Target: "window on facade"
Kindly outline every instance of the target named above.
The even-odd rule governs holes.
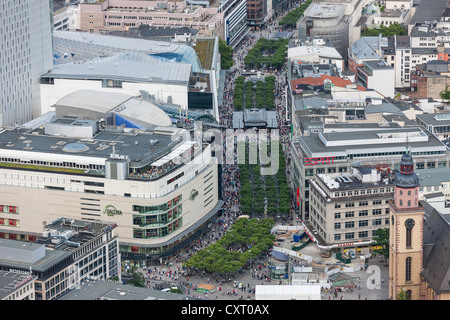
[[[360,210],[359,213],[360,218],[362,216],[367,216],[368,214],[368,210]]]
[[[411,265],[412,259],[411,257],[407,257],[405,263],[405,281],[411,281]]]
[[[380,208],[378,209],[373,209],[372,214],[374,215],[378,215],[382,213],[382,209]]]
[[[345,207],[354,207],[354,202],[349,202],[345,204]]]
[[[345,223],[345,228],[354,228],[354,221],[348,221],[346,222]]]
[[[411,241],[412,229],[408,228],[406,230],[406,246],[407,248],[411,248]]]

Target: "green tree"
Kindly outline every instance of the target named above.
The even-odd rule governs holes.
[[[406,290],[404,288],[400,288],[402,289],[398,292],[397,296],[397,300],[408,300],[407,296],[406,295]]]
[[[130,270],[132,278],[128,281],[128,284],[139,287],[146,287],[146,285],[144,277],[142,273],[138,272],[136,267],[134,267]]]
[[[387,27],[381,24],[379,27],[373,28],[367,28],[362,32],[361,36],[377,36],[381,33],[383,37],[398,35],[406,35],[406,31],[403,28],[399,23],[395,23]]]
[[[373,251],[373,255],[375,256],[379,254],[380,256],[384,257],[384,258],[386,262],[389,257],[389,229],[387,228],[381,228],[376,230],[375,231],[375,237],[373,238],[374,244],[375,246],[380,247],[381,247],[381,249],[377,249]]]
[[[227,45],[226,41],[219,38],[219,51],[221,58],[221,69],[225,70],[230,69],[233,65],[233,49],[229,46]]]
[[[450,91],[448,91],[448,87],[447,85],[445,91],[442,91],[440,94],[440,96],[444,103],[448,103],[450,100]]]

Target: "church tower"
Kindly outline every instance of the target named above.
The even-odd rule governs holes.
[[[419,178],[414,172],[414,164],[411,155],[407,153],[402,156],[400,164],[400,171],[396,173],[394,200],[389,202],[390,212],[390,237],[389,241],[390,245],[389,270],[389,298],[396,300],[399,294],[403,289],[407,298],[413,300],[418,300],[420,293],[420,284],[421,280],[420,275],[423,265],[423,218],[425,210],[418,200]]]

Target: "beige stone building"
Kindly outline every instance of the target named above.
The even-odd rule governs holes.
[[[354,167],[351,174],[336,173],[332,174],[317,174],[310,182],[311,193],[310,210],[310,219],[304,223],[318,240],[319,248],[328,251],[332,249],[342,247],[358,249],[370,246],[376,230],[388,227],[389,219],[388,199],[392,199],[394,188],[392,182],[386,173],[378,171],[375,167]]]
[[[210,221],[220,208],[218,167],[215,159],[211,155],[211,145],[171,137],[172,132],[169,127],[167,132],[161,128],[160,133],[137,130],[122,132],[100,131],[90,138],[70,137],[59,135],[48,135],[41,131],[25,132],[18,130],[4,129],[0,134],[0,139],[4,147],[0,147],[0,192],[2,196],[0,206],[0,228],[4,235],[24,233],[31,235],[41,234],[45,225],[60,217],[90,221],[103,220],[117,224],[122,259],[144,264],[149,259],[161,259],[176,253],[198,235],[205,231]],[[72,130],[92,125],[90,121],[79,122]]]

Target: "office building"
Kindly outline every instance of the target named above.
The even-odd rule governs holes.
[[[89,2],[80,3],[79,10],[80,30],[92,33],[107,33],[108,31],[119,30],[125,31],[129,28],[138,27],[142,24],[147,24],[151,26],[168,27],[175,27],[188,26],[198,30],[200,35],[207,36],[215,35],[222,24],[222,14],[218,12],[218,8],[189,3],[185,0],[179,1],[137,1],[115,0]]]
[[[198,298],[194,298],[189,295],[185,294],[166,292],[159,290],[134,286],[134,285],[118,283],[99,281],[100,280],[87,282],[76,288],[69,291],[57,299],[61,301],[95,300],[110,301],[152,301],[156,303],[163,300],[198,300]]]
[[[416,120],[417,124],[421,126],[427,130],[441,140],[445,140],[449,138],[450,130],[450,113],[428,113],[426,114],[416,115]]]
[[[39,85],[40,76],[52,68],[52,9],[51,11],[52,1],[46,0],[5,0],[0,3],[0,36],[1,40],[0,45],[0,125],[14,126],[22,124],[40,115],[40,92]]]
[[[88,221],[69,219],[61,217],[43,227],[41,233],[19,232],[12,232],[4,225],[0,226],[2,238],[0,242],[1,253],[0,258],[0,270],[12,270],[35,278],[34,288],[35,292],[35,300],[52,300],[89,279],[101,279],[106,280],[116,277],[120,280],[120,270],[121,264],[117,236],[114,229],[118,226],[113,223],[98,221]],[[20,210],[15,206],[16,216]],[[23,238],[28,241],[18,241]]]
[[[311,3],[305,11],[302,17],[298,22],[298,38],[303,41],[310,37],[319,37],[330,40],[332,45],[344,59],[347,59],[347,50],[349,43],[349,19],[345,14],[346,7],[342,4],[326,3]]]
[[[248,33],[250,30],[247,19],[247,4],[245,0],[227,0],[221,2],[219,6],[218,11],[223,14],[223,28],[219,29],[221,31],[219,35],[222,39],[226,41],[228,45],[234,48]]]
[[[0,300],[35,300],[35,284],[36,276],[31,276],[27,273],[24,273],[17,270],[0,270]]]
[[[421,169],[435,167],[449,167],[449,159],[450,153],[444,144],[433,135],[418,127],[390,128],[383,130],[370,130],[362,126],[351,131],[334,132],[312,133],[308,136],[299,136],[297,131],[291,145],[291,169],[293,194],[298,194],[298,211],[302,219],[308,219],[310,204],[310,181],[315,174],[340,173],[349,173],[353,164],[365,165],[388,168],[392,170],[399,168],[399,163],[408,145],[415,158],[415,168]],[[372,108],[378,106],[367,106],[366,110]],[[385,125],[379,124],[380,129]]]
[[[394,68],[389,65],[382,59],[378,60],[370,61],[363,61],[363,67],[357,67],[357,80],[364,88],[373,90],[377,92],[386,98],[394,98],[395,94],[395,80],[394,76],[395,72]]]
[[[320,249],[324,251],[330,251],[342,246],[356,248],[364,246],[369,247],[378,229],[389,227],[389,213],[388,200],[393,198],[394,191],[393,180],[388,170],[382,171],[374,167],[352,167],[350,173],[318,174],[310,181],[310,211],[309,220],[305,222],[305,226],[316,239]]]

